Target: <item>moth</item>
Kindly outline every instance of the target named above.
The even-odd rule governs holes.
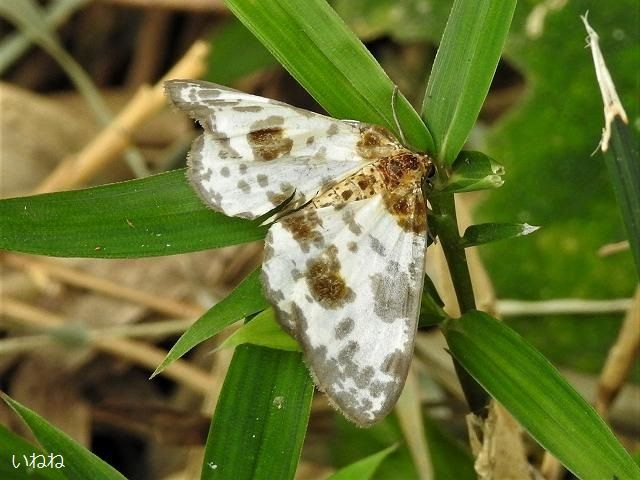
[[[279,324],[299,342],[314,380],[346,418],[363,427],[379,421],[393,408],[404,386],[412,354],[424,276],[427,236],[426,205],[421,186],[433,168],[429,156],[409,150],[384,127],[353,121],[341,121],[282,103],[203,81],[173,80],[166,82],[166,93],[175,107],[190,114],[205,130],[193,143],[188,159],[188,178],[205,204],[229,216],[255,219],[280,206],[266,235],[261,279],[265,296],[274,308]]]

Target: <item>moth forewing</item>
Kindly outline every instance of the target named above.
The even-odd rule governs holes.
[[[361,168],[367,161],[355,153],[357,143],[360,139],[360,129],[352,122],[343,122],[265,98],[247,94],[206,82],[189,80],[171,80],[166,83],[166,91],[174,105],[187,113],[203,127],[204,133],[193,143],[189,157],[189,178],[202,199],[210,207],[227,215],[253,219],[265,214],[291,197],[295,205],[301,205],[317,194],[327,182],[340,178]]]
[[[262,278],[265,294],[275,308],[279,323],[299,341],[314,379],[336,407],[350,420],[365,427],[384,417],[394,405],[404,385],[412,353],[423,281],[426,240],[426,204],[420,187],[432,164],[427,156],[407,150],[386,128],[352,121],[341,121],[202,81],[180,80],[167,82],[167,92],[176,107],[187,112],[201,124],[205,132],[192,145],[189,163],[189,178],[206,205],[229,215],[255,219],[291,198],[267,233]]]

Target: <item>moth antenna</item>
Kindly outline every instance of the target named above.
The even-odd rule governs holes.
[[[400,139],[404,146],[406,144],[406,140],[398,119],[396,109],[398,91],[399,89],[397,85],[394,85],[391,102],[392,106],[392,112],[395,124],[398,131],[400,135]]]

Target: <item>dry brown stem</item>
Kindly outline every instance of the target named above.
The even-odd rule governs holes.
[[[190,78],[199,77],[205,70],[205,58],[209,48],[205,42],[200,41],[195,43],[177,64],[154,86],[142,86],[124,108],[105,129],[100,132],[77,156],[64,160],[36,189],[36,193],[42,193],[72,188],[82,184],[110,163],[118,159],[121,153],[129,146],[131,133],[145,121],[166,106],[163,83],[165,79],[178,78]]]
[[[612,403],[622,388],[640,350],[640,287],[638,287],[621,326],[617,340],[611,348],[600,375],[595,404],[598,411],[602,416],[606,416]]]
[[[206,311],[200,306],[193,304],[139,291],[135,289],[67,266],[59,261],[43,258],[35,258],[12,254],[8,254],[3,257],[6,264],[12,267],[28,271],[36,271],[44,273],[47,278],[55,278],[74,286],[98,292],[114,298],[125,300],[145,306],[155,311],[174,317],[184,317],[189,318],[198,317]]]
[[[160,364],[168,352],[143,342],[125,339],[107,338],[105,339],[93,339],[93,345],[100,350],[139,365],[152,371]],[[54,328],[66,324],[65,319],[48,311],[35,307],[9,297],[3,296],[0,300],[0,313],[15,319],[24,325],[42,328]],[[177,360],[160,373],[176,381],[201,394],[206,395],[212,387],[213,380],[207,373],[183,360]]]

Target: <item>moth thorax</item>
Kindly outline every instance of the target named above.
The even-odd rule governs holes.
[[[405,150],[380,160],[379,166],[387,184],[393,186],[401,184],[413,184],[421,181],[426,172],[428,164],[427,156],[414,153],[407,150]]]

